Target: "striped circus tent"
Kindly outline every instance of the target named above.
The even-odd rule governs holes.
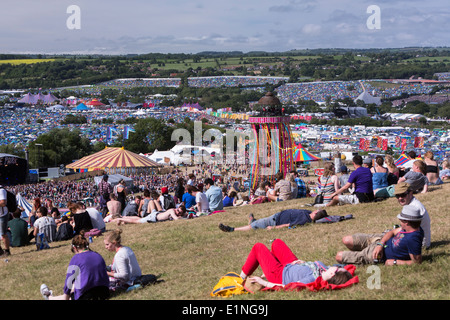
[[[119,147],[107,147],[104,149],[94,154],[82,158],[66,166],[66,168],[76,170],[83,172],[99,170],[103,170],[111,174],[116,173],[122,173],[141,172],[151,168],[161,167],[162,166],[146,157],[145,157]]]
[[[295,145],[293,149],[293,159],[295,162],[299,162],[316,161],[321,160],[321,158],[314,155],[308,151],[304,149],[302,145],[299,143]]]

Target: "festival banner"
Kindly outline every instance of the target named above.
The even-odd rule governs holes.
[[[367,139],[365,141],[364,151],[369,151],[370,146],[371,144],[371,140]]]
[[[401,149],[403,152],[406,148],[407,144],[407,139],[403,138],[401,140]]]
[[[123,139],[125,140],[129,139],[129,136],[130,132],[134,132],[136,131],[132,128],[128,126],[125,126],[124,129]]]
[[[365,145],[365,140],[364,138],[360,138],[359,147],[360,150],[363,150]]]
[[[400,136],[396,136],[395,142],[395,146],[396,148],[400,148],[401,146],[401,138]]]
[[[388,147],[388,139],[383,139],[382,142],[382,150],[387,151]]]
[[[381,137],[379,136],[377,136],[377,148],[380,149],[382,148],[382,141],[383,141]]]

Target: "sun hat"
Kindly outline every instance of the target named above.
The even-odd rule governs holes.
[[[394,194],[396,195],[403,194],[409,191],[410,191],[410,185],[408,183],[404,182],[401,182],[395,185],[395,189]]]
[[[396,217],[400,220],[413,221],[421,221],[423,217],[422,216],[420,213],[419,207],[418,209],[417,207],[410,205],[405,205],[404,207],[403,205],[402,212]]]

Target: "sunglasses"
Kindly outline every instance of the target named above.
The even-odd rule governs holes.
[[[404,198],[410,193],[408,192],[404,193],[395,195],[396,198]]]

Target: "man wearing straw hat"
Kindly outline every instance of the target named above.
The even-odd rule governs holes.
[[[417,207],[410,205],[404,205],[400,214],[396,217],[400,220],[401,225],[400,227],[381,234],[363,234],[359,233],[352,235],[343,237],[343,242],[350,251],[341,251],[337,253],[336,259],[339,263],[352,264],[360,264],[383,263],[386,265],[397,265],[418,263],[422,263],[422,256],[421,252],[424,233],[420,226],[422,218],[420,211]]]
[[[401,182],[396,184],[394,194],[397,199],[398,203],[402,206],[411,205],[418,208],[422,217],[421,226],[424,232],[423,246],[427,249],[431,246],[431,224],[430,217],[428,212],[424,206],[414,195],[413,190],[409,184],[405,182]]]

